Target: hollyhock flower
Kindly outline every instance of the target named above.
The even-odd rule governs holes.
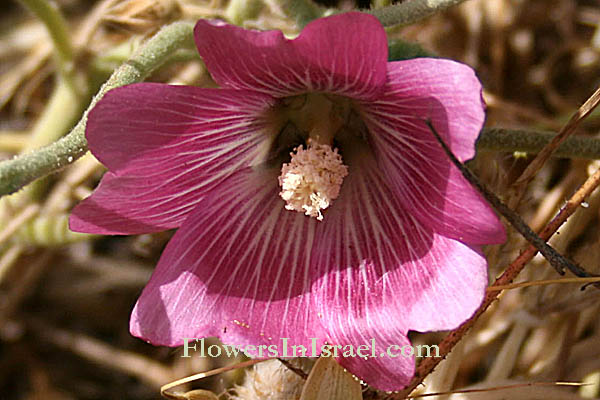
[[[198,50],[219,89],[149,83],[134,84],[109,91],[88,116],[87,134],[90,150],[108,169],[96,191],[75,208],[69,222],[72,230],[105,234],[138,234],[177,228],[134,309],[130,325],[132,334],[157,345],[180,346],[185,338],[216,336],[226,343],[241,345],[281,344],[281,337],[296,345],[370,345],[375,338],[377,358],[339,357],[340,364],[378,389],[400,390],[414,374],[414,359],[379,357],[389,345],[410,345],[406,332],[452,329],[471,316],[481,302],[487,282],[486,263],[479,245],[504,241],[505,233],[495,214],[452,165],[424,121],[430,120],[461,161],[474,157],[474,143],[485,119],[480,84],[470,67],[448,60],[422,58],[388,63],[386,32],[374,17],[359,13],[347,13],[313,21],[293,40],[285,39],[281,32],[248,30],[216,21],[200,20],[194,29]]]

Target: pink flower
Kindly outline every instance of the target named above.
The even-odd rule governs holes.
[[[145,83],[110,90],[91,113],[86,127],[91,152],[109,168],[95,192],[74,209],[70,222],[72,230],[105,234],[137,234],[179,228],[165,250],[152,277],[134,308],[130,325],[132,334],[158,345],[180,346],[185,338],[218,336],[226,343],[241,345],[281,344],[281,337],[296,345],[330,344],[359,346],[377,342],[377,358],[340,357],[340,364],[378,389],[400,390],[414,374],[414,359],[378,357],[389,345],[408,346],[407,332],[452,329],[471,316],[481,302],[487,282],[486,263],[479,245],[505,241],[505,232],[494,213],[451,164],[425,123],[429,118],[461,161],[474,157],[474,143],[485,119],[480,84],[471,68],[448,60],[423,58],[388,63],[386,32],[375,18],[361,13],[347,13],[313,21],[292,41],[277,32],[248,30],[215,21],[199,20],[194,31],[199,52],[220,89]]]

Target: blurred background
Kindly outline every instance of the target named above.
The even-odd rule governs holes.
[[[89,154],[71,166],[0,203],[0,399],[157,399],[162,384],[194,373],[234,364],[242,359],[181,358],[181,349],[154,347],[128,335],[129,313],[173,232],[127,237],[104,237],[69,233],[66,222],[71,208],[94,189],[105,169]],[[246,27],[281,30],[289,36],[299,32],[295,16],[289,14],[285,1],[249,0],[245,11],[225,0],[55,0],[67,19],[74,48],[74,75],[80,90],[73,99],[61,92],[52,45],[43,25],[17,1],[1,0],[0,11],[0,160],[54,141],[74,125],[101,83],[146,39],[170,21],[221,18]],[[600,2],[593,0],[471,0],[413,26],[388,29],[389,36],[415,42],[431,52],[472,65],[483,82],[488,109],[487,126],[558,131],[600,84]],[[507,290],[483,316],[445,362],[426,381],[426,391],[560,381],[584,382],[589,385],[572,388],[536,385],[452,397],[470,399],[565,399],[598,398],[600,391],[600,291],[590,288],[582,292],[580,284],[562,284]],[[516,210],[536,231],[542,228],[584,180],[600,166],[599,161],[551,158],[529,186]],[[596,192],[550,242],[560,251],[594,273],[600,273],[599,196]],[[508,199],[508,189],[534,156],[525,153],[481,151],[469,165],[501,198]],[[207,86],[215,86],[196,53],[184,51],[150,77],[151,81]],[[500,274],[528,244],[511,229],[507,244],[487,248],[491,278]],[[237,369],[202,380],[186,388],[205,388],[224,398],[234,394],[233,386],[244,381],[245,370]],[[539,255],[523,271],[518,281],[558,278],[553,269]],[[342,10],[389,5],[391,1],[328,1],[314,2],[320,7]],[[575,134],[598,137],[600,113],[593,113],[580,126]],[[413,342],[435,344],[444,337],[444,333],[412,334]],[[265,396],[252,398],[283,398],[267,392]]]

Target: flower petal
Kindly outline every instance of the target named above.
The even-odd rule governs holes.
[[[358,163],[354,162],[344,183],[339,197],[325,215],[323,232],[317,231],[313,262],[320,271],[330,267],[313,288],[318,314],[332,344],[369,344],[374,337],[378,345],[377,358],[339,360],[349,370],[377,388],[387,390],[397,390],[404,386],[413,374],[411,358],[398,357],[392,361],[379,355],[391,345],[402,346],[407,343],[406,334],[409,329],[422,331],[452,329],[471,316],[482,301],[487,283],[486,261],[480,252],[458,241],[441,236],[422,224],[408,212],[392,190],[373,159],[364,159]]]
[[[245,170],[223,182],[202,201],[177,232],[166,248],[150,281],[146,286],[132,314],[130,329],[133,335],[141,337],[155,344],[174,346],[181,344],[184,337],[219,336],[225,343],[241,345],[278,344],[281,338],[289,338],[290,343],[307,346],[311,344],[309,338],[323,338],[324,334],[311,307],[311,251],[316,221],[301,214],[285,210],[283,200],[278,196],[277,171],[251,171]]]
[[[195,36],[198,50],[213,78],[222,86],[266,92],[279,97],[310,91],[324,91],[346,95],[356,98],[370,98],[381,89],[385,81],[387,54],[387,41],[384,29],[377,19],[364,13],[351,12],[315,20],[308,24],[295,40],[287,40],[280,31],[252,31],[217,21],[199,20],[195,28]]]
[[[447,143],[458,159],[465,160],[474,157],[474,146],[484,120],[484,111],[481,95],[481,86],[473,71],[465,65],[446,60],[424,58],[390,63],[388,69],[388,83],[385,93],[375,101],[362,104],[363,116],[370,132],[370,140],[381,167],[394,185],[394,189],[407,209],[426,225],[445,236],[473,244],[502,243],[505,239],[504,229],[494,212],[482,197],[463,177],[444,152],[425,122],[429,120]]]
[[[356,268],[348,268],[343,271],[338,271],[322,280],[328,284],[321,292],[324,296],[316,298],[324,326],[327,328],[331,344],[342,346],[342,351],[338,350],[338,362],[345,368],[378,390],[393,391],[402,389],[410,380],[414,374],[415,365],[414,358],[409,354],[403,356],[400,349],[404,346],[409,346],[410,342],[407,336],[407,331],[396,308],[368,299],[372,296],[380,296],[381,292],[373,291],[380,277],[373,265]],[[341,357],[345,345],[351,345],[355,353]],[[339,285],[338,289],[333,288],[334,284]],[[398,296],[403,295],[399,291]]]
[[[110,90],[89,115],[86,134],[92,153],[110,169],[95,192],[75,208],[70,219],[71,230],[104,234],[132,234],[163,230],[179,226],[209,190],[236,170],[254,164],[269,144],[270,136],[265,133],[259,114],[271,105],[272,99],[267,96],[249,92],[224,89],[204,89],[187,86],[173,86],[161,84],[143,83]]]

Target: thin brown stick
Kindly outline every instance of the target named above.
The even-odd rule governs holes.
[[[489,286],[486,291],[496,291],[509,290],[526,287],[541,286],[556,284],[584,284],[600,282],[600,277],[588,277],[582,278],[576,277],[578,278],[568,278],[552,279],[529,281],[514,283],[506,285],[500,286]]]
[[[512,188],[513,196],[509,202],[509,206],[514,209],[520,200],[526,187],[545,163],[551,156],[554,151],[570,136],[574,133],[579,124],[600,104],[600,89],[599,87],[575,113],[553,139],[548,143],[523,172],[517,180],[513,183]]]
[[[441,357],[424,358],[418,367],[413,378],[407,387],[402,391],[388,395],[378,396],[377,399],[398,400],[406,398],[415,388],[421,384],[425,377],[431,373],[441,360],[445,358],[453,348],[499,295],[501,291],[486,292],[483,303],[472,317],[447,335],[438,346]],[[544,240],[548,240],[558,229],[575,211],[580,204],[600,185],[600,168],[591,176],[585,182],[561,209],[557,215],[546,226],[538,235]],[[526,265],[537,254],[537,249],[530,244],[506,269],[502,275],[494,281],[493,286],[508,285],[513,281]]]
[[[408,397],[409,399],[418,398],[423,398],[437,396],[456,394],[462,394],[479,393],[497,391],[514,389],[528,387],[556,386],[579,387],[589,385],[589,384],[578,382],[532,382],[528,383],[522,383],[509,385],[497,386],[486,388],[456,390],[441,392],[422,394]]]
[[[170,392],[171,389],[177,386],[199,380],[225,372],[235,369],[244,368],[251,366],[255,364],[274,359],[272,358],[268,359],[254,359],[219,368],[204,372],[199,373],[183,378],[175,380],[167,384],[162,385],[160,389],[161,395],[168,398],[179,398],[176,393]]]
[[[305,381],[308,377],[308,374],[301,369],[301,368],[294,366],[291,362],[287,360],[282,358],[278,358],[278,359],[283,365],[296,374]]]

